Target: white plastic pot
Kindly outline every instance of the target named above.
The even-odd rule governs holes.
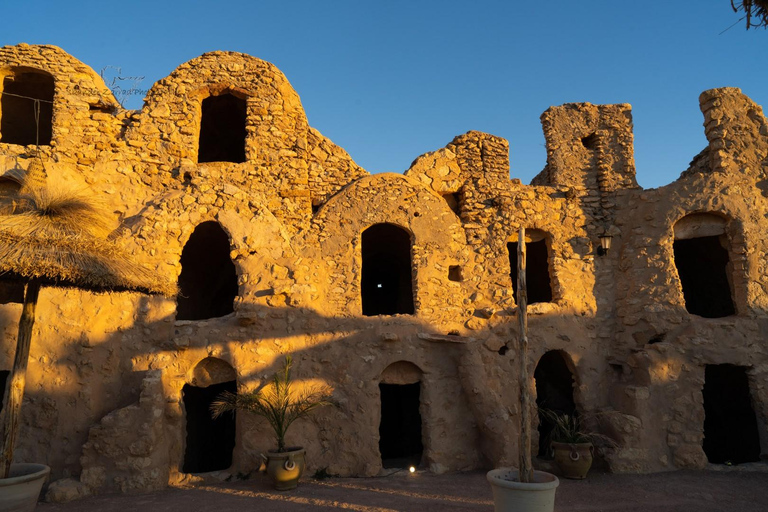
[[[12,464],[9,478],[0,479],[0,512],[30,512],[35,509],[42,487],[50,472],[50,467],[42,464],[24,463]]]
[[[534,471],[534,481],[530,483],[522,483],[518,481],[518,470],[514,468],[501,468],[492,470],[487,473],[487,478],[493,489],[495,512],[552,512],[554,508],[555,492],[559,484],[558,478],[554,475],[540,471]]]

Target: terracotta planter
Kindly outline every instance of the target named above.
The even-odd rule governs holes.
[[[519,471],[515,468],[500,468],[487,472],[487,478],[492,487],[494,498],[494,508],[496,512],[552,512],[554,508],[555,492],[559,484],[558,478],[551,474],[540,471],[534,471],[534,481],[530,483],[522,483],[517,481]]]
[[[0,479],[0,512],[30,512],[35,509],[42,487],[50,472],[50,468],[46,465],[27,463],[12,464],[9,478]]]
[[[554,460],[565,478],[574,479],[585,479],[593,461],[594,448],[592,443],[571,443],[551,442],[554,453]]]
[[[265,455],[261,455],[266,464],[266,470],[272,479],[277,490],[290,490],[296,488],[305,468],[305,450],[302,448],[290,448],[285,452],[269,452]]]

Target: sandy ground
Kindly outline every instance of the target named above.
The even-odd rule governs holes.
[[[412,475],[403,473],[381,478],[334,478],[322,480],[304,479],[296,491],[280,492],[272,490],[265,476],[261,474],[248,480],[199,485],[139,495],[103,495],[65,504],[38,504],[38,512],[116,512],[120,511],[153,512],[192,512],[255,511],[308,512],[351,510],[370,512],[411,511],[418,512],[441,511],[493,511],[492,492],[483,472],[434,476],[425,472]],[[745,471],[734,468],[730,470],[682,471],[644,475],[616,475],[592,471],[587,481],[562,480],[556,494],[556,511],[625,512],[656,511],[715,512],[768,511],[768,471]]]

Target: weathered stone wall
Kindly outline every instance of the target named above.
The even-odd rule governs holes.
[[[420,379],[425,467],[437,473],[514,463],[517,452],[517,320],[506,243],[516,240],[519,226],[542,231],[547,242],[553,301],[529,306],[531,375],[540,357],[553,349],[563,353],[574,376],[574,399],[580,412],[613,411],[603,428],[619,442],[603,455],[614,471],[650,471],[703,466],[703,366],[724,362],[749,366],[752,397],[760,419],[763,453],[768,451],[765,333],[768,326],[764,239],[768,126],[760,108],[734,88],[706,91],[701,98],[709,144],[676,183],[645,191],[635,184],[630,105],[570,104],[551,108],[541,117],[547,142],[547,166],[529,187],[509,178],[508,142],[477,131],[458,136],[444,148],[419,156],[404,174],[367,174],[341,149],[308,125],[298,96],[274,65],[233,52],[211,52],[184,64],[151,88],[141,111],[124,111],[94,72],[56,47],[19,45],[0,49],[0,76],[25,66],[50,73],[55,80],[52,144],[40,148],[47,173],[91,188],[125,225],[120,235],[139,259],[159,273],[176,279],[184,246],[199,223],[216,220],[227,233],[240,287],[233,314],[203,321],[177,320],[175,300],[130,295],[44,289],[33,341],[17,459],[48,462],[60,483],[52,493],[62,499],[96,491],[149,489],[194,477],[181,472],[186,440],[183,386],[197,382],[195,367],[211,356],[232,366],[238,384],[250,390],[275,372],[286,354],[293,354],[298,381],[331,385],[340,407],[322,409],[290,431],[288,442],[307,446],[310,471],[323,467],[340,476],[379,474],[380,382]],[[736,316],[705,320],[686,311],[672,250],[675,223],[688,213],[713,212],[726,218]],[[395,224],[408,232],[411,242],[414,315],[363,316],[361,298],[361,233],[377,222]],[[245,163],[197,163],[202,99],[226,92],[247,100]],[[273,441],[264,421],[239,413],[231,474],[252,471]],[[10,368],[20,304],[0,305],[0,369]],[[4,143],[0,132],[0,171],[27,169],[36,148]],[[597,256],[600,234],[613,235],[613,247],[607,255]]]

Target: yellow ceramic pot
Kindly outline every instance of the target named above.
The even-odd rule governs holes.
[[[272,479],[277,490],[290,490],[296,488],[299,480],[303,473],[305,468],[305,450],[302,448],[289,448],[284,452],[274,452],[270,451],[265,455],[261,455],[266,464],[266,471]]]
[[[593,447],[592,443],[570,443],[552,442],[551,445],[554,452],[554,460],[565,478],[574,479],[585,479],[593,461]]]

